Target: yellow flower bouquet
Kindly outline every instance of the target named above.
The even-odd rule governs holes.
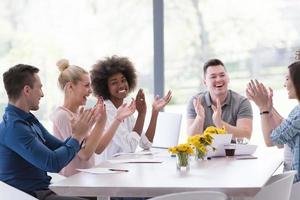
[[[208,126],[210,127],[207,127],[203,133],[204,134],[197,134],[189,137],[188,139],[188,143],[194,146],[196,150],[196,159],[204,159],[207,153],[207,147],[213,148],[212,149],[214,152],[215,148],[212,146],[211,145],[213,141],[213,136],[210,134],[225,134],[226,132],[224,128],[222,129],[217,128],[213,126]]]
[[[189,167],[189,156],[194,154],[194,150],[193,149],[189,144],[185,143],[186,144],[180,144],[176,146],[171,147],[168,149],[170,153],[175,154],[177,157],[177,168],[180,169],[183,167],[187,169],[188,171]]]
[[[207,127],[203,133],[204,134],[226,134],[226,130],[224,126],[222,129],[221,129],[214,126],[211,126]]]

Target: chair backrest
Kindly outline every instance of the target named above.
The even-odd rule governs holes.
[[[291,190],[294,178],[296,171],[287,171],[287,172],[273,176],[270,179],[264,187],[259,192],[254,198],[254,200],[289,200],[290,198]]]
[[[184,199],[189,200],[227,200],[228,198],[226,194],[220,192],[210,191],[190,191],[192,192],[187,192],[175,193],[159,196],[149,199],[150,200],[180,200]]]
[[[9,185],[1,181],[0,182],[0,199],[7,200],[17,200],[15,199],[22,200],[37,200],[37,199],[30,195]]]
[[[291,200],[299,200],[300,198],[300,182],[296,182],[298,183],[294,183],[292,186],[291,194],[290,199]]]
[[[181,126],[182,114],[175,113],[159,112],[154,139],[153,140],[153,147],[169,147],[174,146],[178,144],[180,130]]]

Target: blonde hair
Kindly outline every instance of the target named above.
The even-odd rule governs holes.
[[[61,72],[58,78],[59,87],[63,90],[64,90],[65,86],[68,82],[72,82],[73,84],[77,84],[77,82],[81,80],[81,75],[83,74],[87,74],[88,72],[82,68],[78,66],[72,65],[70,65],[68,60],[66,59],[61,59],[55,64],[57,65],[60,72]]]

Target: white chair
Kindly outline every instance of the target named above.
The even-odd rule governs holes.
[[[290,200],[299,200],[300,198],[300,182],[298,182],[294,184],[293,183],[291,193]]]
[[[294,178],[296,171],[287,171],[287,172],[273,176],[270,179],[264,187],[259,192],[253,199],[256,200],[289,200],[290,198],[291,190]]]
[[[220,192],[210,191],[190,191],[192,192],[187,192],[175,193],[159,196],[149,199],[150,200],[182,200],[184,199],[189,200],[227,200],[228,198],[226,194]]]
[[[153,147],[161,147],[166,148],[177,145],[178,143],[181,126],[182,114],[174,113],[163,112],[159,112],[155,133],[155,135],[153,141]]]
[[[37,200],[37,199],[30,195],[9,185],[1,181],[0,182],[0,199],[7,200]]]

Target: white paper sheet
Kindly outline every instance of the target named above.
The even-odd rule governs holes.
[[[157,153],[158,152],[144,151],[140,151],[136,152],[130,153],[125,153],[123,152],[114,154],[113,157],[117,157],[123,155],[153,155]]]
[[[144,158],[140,158],[138,159],[122,159],[108,160],[108,162],[113,163],[162,163],[163,161],[164,160],[156,159],[150,159]]]
[[[88,173],[99,174],[110,174],[119,173],[126,172],[129,170],[125,169],[121,169],[109,168],[95,167],[97,168],[80,169],[76,169],[79,171]]]

